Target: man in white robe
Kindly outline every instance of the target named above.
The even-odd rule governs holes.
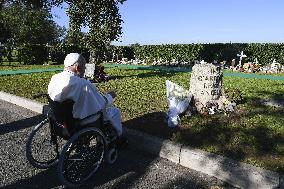
[[[73,109],[72,113],[74,118],[81,119],[85,118],[102,110],[104,114],[104,119],[109,120],[116,131],[118,136],[121,137],[122,133],[121,114],[119,109],[115,107],[110,107],[116,94],[112,91],[103,96],[96,88],[96,86],[89,81],[82,78],[84,75],[86,62],[83,56],[77,53],[71,53],[66,56],[64,63],[64,68],[63,72],[56,74],[52,77],[50,82],[48,86],[48,93],[50,97],[53,101],[61,102],[69,99],[74,101]]]

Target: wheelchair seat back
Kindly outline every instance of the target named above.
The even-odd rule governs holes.
[[[54,134],[66,139],[68,139],[71,135],[72,132],[73,134],[73,129],[78,121],[76,121],[78,120],[73,118],[73,114],[72,113],[73,109],[74,101],[70,100],[68,100],[61,102],[51,101],[53,100],[49,99],[49,106],[50,110],[48,116],[50,121],[51,127],[52,132],[54,132]]]
[[[79,131],[79,130],[87,127],[96,125],[97,127],[101,127],[103,124],[103,117],[100,112],[100,114],[99,118],[97,120],[86,125],[81,125],[82,121],[89,118],[89,115],[88,117],[83,119],[83,120],[73,118],[73,112],[72,114],[73,109],[74,101],[69,99],[62,102],[57,102],[50,99],[49,100],[49,106],[50,110],[48,115],[51,125],[52,132],[56,135],[61,137],[65,139],[69,139],[74,133]],[[90,117],[93,116],[92,114]]]

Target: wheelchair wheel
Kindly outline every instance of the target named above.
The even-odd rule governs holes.
[[[62,151],[59,159],[58,170],[60,180],[65,186],[70,187],[77,187],[85,183],[97,171],[101,164],[103,160],[105,153],[106,145],[105,138],[103,134],[99,129],[95,128],[85,128],[72,136],[70,140],[67,142]]]
[[[116,162],[114,161],[116,161],[118,156],[118,152],[116,148],[112,148],[108,150],[106,154],[106,161],[108,164],[112,164]]]
[[[53,166],[57,164],[58,162],[59,155],[58,150],[55,144],[51,139],[51,135],[48,118],[47,118],[37,125],[35,127],[32,131],[28,138],[26,146],[26,156],[29,162],[35,167],[41,169],[46,169]],[[58,137],[58,141],[60,140]]]

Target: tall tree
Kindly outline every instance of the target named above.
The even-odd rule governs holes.
[[[47,9],[31,9],[17,2],[15,3],[7,2],[9,3],[4,4],[0,13],[0,25],[2,23],[7,34],[2,38],[6,39],[0,41],[4,41],[5,46],[10,47],[12,42],[18,49],[20,53],[21,57],[25,57],[23,62],[32,64],[36,63],[40,64],[47,60],[47,52],[46,45],[58,42],[59,38],[62,34],[63,30],[53,21],[51,15]]]
[[[70,19],[69,27],[71,31],[70,33],[70,37],[78,35],[82,26],[90,28],[87,34],[83,39],[86,43],[86,47],[90,49],[91,53],[91,57],[90,59],[92,63],[100,63],[104,56],[105,51],[109,46],[112,41],[117,40],[122,33],[122,29],[121,25],[122,21],[121,16],[119,12],[119,5],[127,0],[1,0],[8,4],[17,4],[25,7],[29,9],[41,9],[50,10],[52,6],[59,6],[64,3],[64,2],[68,4],[68,8],[67,13]]]
[[[22,6],[16,5],[11,5],[6,7],[1,11],[1,15],[3,18],[4,25],[9,29],[16,44],[43,44],[55,42],[61,34],[61,30],[52,19],[52,18],[48,11],[44,10],[28,10]]]
[[[4,2],[1,4],[9,5],[13,4],[14,5],[19,5],[28,9],[38,10],[43,9],[50,10],[50,9],[54,4],[55,3],[54,0],[0,0],[0,1]]]
[[[121,25],[122,21],[121,16],[119,12],[119,5],[127,0],[54,0],[58,4],[65,2],[69,5],[67,13],[70,19],[70,24],[71,34],[76,35],[80,30],[82,26],[90,28],[85,38],[87,47],[90,49],[91,53],[90,61],[97,64],[100,63],[104,56],[104,54],[112,41],[117,40],[122,33],[122,29]]]
[[[5,26],[4,22],[4,18],[2,14],[0,14],[0,42],[1,46],[3,44],[10,38],[11,34],[10,30],[6,27],[8,26]],[[2,12],[4,7],[5,2],[3,1],[5,0],[0,0],[0,12]]]

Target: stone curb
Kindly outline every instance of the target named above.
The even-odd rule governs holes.
[[[272,171],[253,166],[249,164],[238,162],[222,156],[178,144],[174,144],[173,142],[156,137],[131,129],[125,129],[129,138],[129,143],[134,147],[169,160],[173,162],[189,168],[215,177],[231,184],[236,187],[256,189],[273,189],[277,188],[284,189],[284,176]],[[44,105],[35,101],[0,91],[0,99],[17,105],[41,114]]]
[[[209,175],[214,176],[217,178],[227,182],[237,187],[244,188],[266,189],[271,188],[277,188],[279,184],[279,174],[268,170],[263,169],[247,164],[238,162],[231,159],[207,152],[186,147],[182,147],[181,151],[180,160],[180,164],[191,169],[198,170]]]
[[[25,108],[33,111],[38,113],[42,113],[43,105],[43,104],[37,102],[26,98],[20,97],[7,93],[0,91],[0,99]]]

